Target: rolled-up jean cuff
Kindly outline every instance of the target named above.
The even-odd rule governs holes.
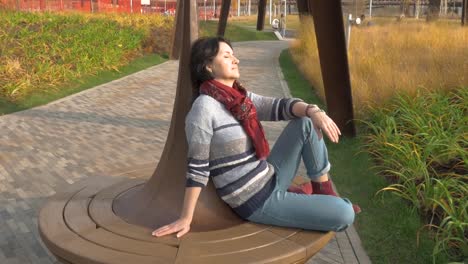
[[[313,175],[308,175],[309,178],[314,179],[319,177],[329,172],[331,167],[330,163],[328,163],[326,167],[325,165],[325,168],[321,170],[317,173]]]

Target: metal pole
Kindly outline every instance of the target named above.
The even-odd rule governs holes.
[[[284,18],[283,33],[283,38],[287,37],[286,36],[286,25],[287,25],[286,21],[287,5],[287,0],[284,0],[285,3],[284,8]]]
[[[133,0],[130,0],[130,7],[131,11],[130,9],[131,13],[133,13]]]
[[[237,16],[240,16],[240,0],[238,0],[237,5],[238,9],[237,14]]]
[[[231,7],[231,0],[223,0],[219,17],[218,28],[217,35],[222,36],[224,36],[227,23],[227,21]]]
[[[286,21],[287,6],[287,0],[284,0],[285,3],[284,8],[284,17]]]
[[[251,0],[248,0],[248,14],[250,17],[251,13]]]
[[[167,11],[167,0],[165,0],[164,5],[164,13],[168,12]]]
[[[266,8],[266,0],[258,0],[258,6],[257,23],[257,31],[262,31],[264,28],[264,23]]]
[[[370,0],[369,15],[370,20],[372,17],[372,5],[373,1],[371,0]]]
[[[468,22],[468,0],[463,0],[462,4],[462,8],[461,25],[463,26],[467,26]]]
[[[206,8],[206,4],[207,0],[204,0],[204,19],[206,22],[207,18],[206,12],[207,12]]]
[[[309,9],[313,16],[314,25],[321,68],[323,82],[325,91],[328,114],[335,122],[344,136],[355,136],[356,133],[353,121],[354,120],[350,77],[349,72],[348,59],[346,50],[345,33],[341,1],[337,0],[318,1],[316,0],[307,0]]]
[[[351,32],[351,28],[352,14],[349,14],[349,16],[347,22],[347,26],[346,43],[346,49],[348,52],[349,48],[350,38]]]
[[[269,22],[271,26],[272,23],[272,1],[274,0],[270,0],[269,3]]]

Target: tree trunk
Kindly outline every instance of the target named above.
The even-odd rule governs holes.
[[[426,21],[428,21],[428,22],[437,20],[439,17],[440,6],[441,0],[429,0],[428,13],[427,11]]]

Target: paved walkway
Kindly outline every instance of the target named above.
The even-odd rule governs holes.
[[[80,180],[96,177],[109,177],[110,172],[117,172],[143,164],[154,163],[160,158],[167,134],[175,95],[176,79],[178,64],[175,60],[165,63],[46,105],[0,117],[0,264],[58,263],[41,242],[37,226],[38,211],[47,198],[69,185]],[[234,44],[235,52],[241,60],[241,81],[253,91],[265,95],[280,97],[288,94],[288,89],[282,77],[277,58],[281,50],[287,47],[287,42],[277,41],[247,42]],[[359,238],[352,227],[345,232],[340,233],[319,253],[307,263],[369,263],[367,256],[361,248]],[[279,134],[285,122],[270,122],[265,124],[268,137],[271,143]]]

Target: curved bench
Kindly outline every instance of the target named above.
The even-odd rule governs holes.
[[[257,224],[245,221],[238,225],[226,229],[204,232],[190,232],[180,239],[170,236],[156,238],[150,235],[152,230],[147,228],[127,223],[113,212],[112,207],[114,199],[127,190],[138,187],[147,180],[134,176],[142,174],[142,169],[120,174],[126,177],[102,177],[73,184],[69,190],[51,197],[48,202],[41,210],[39,216],[39,226],[40,234],[45,244],[54,255],[61,261],[67,263],[204,263],[304,263],[325,245],[334,236],[334,232],[315,232]]]

